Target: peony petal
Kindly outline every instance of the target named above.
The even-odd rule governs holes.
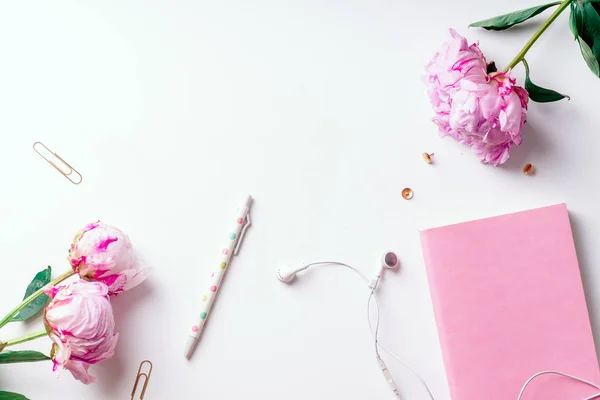
[[[522,112],[521,101],[519,97],[516,93],[513,92],[505,98],[505,105],[504,109],[500,113],[499,117],[500,125],[502,131],[507,132],[515,132],[520,131],[522,124],[521,120],[522,116]]]
[[[55,286],[47,286],[43,288],[44,295],[45,294],[52,299],[53,298],[54,298],[59,289]]]
[[[85,384],[95,383],[96,377],[88,373],[88,371],[90,364],[75,360],[70,360],[64,367],[69,370],[75,379],[80,381]]]
[[[485,96],[481,97],[480,104],[482,117],[488,120],[497,118],[502,106],[502,98],[498,94],[494,87],[490,86],[488,91]]]
[[[138,285],[144,281],[149,275],[151,271],[149,268],[145,267],[137,270],[129,270],[133,273],[128,276],[127,280],[122,290],[128,290]]]
[[[52,354],[52,358],[54,362],[54,370],[57,366],[62,367],[67,363],[70,357],[71,353],[70,348],[68,344],[63,342],[55,333],[50,333],[49,337],[53,343]]]

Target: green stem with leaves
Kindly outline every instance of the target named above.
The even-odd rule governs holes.
[[[573,0],[564,0],[554,12],[540,27],[534,34],[531,39],[527,42],[523,48],[508,65],[503,72],[507,72],[514,68],[517,64],[523,60],[526,54],[533,45],[545,31],[557,18],[570,4]]]
[[[0,322],[0,328],[4,327],[18,312],[29,304],[34,300],[43,294],[43,291],[46,286],[54,286],[75,274],[74,270],[69,270],[52,281],[47,285],[39,289],[24,300],[16,307],[5,316]]]

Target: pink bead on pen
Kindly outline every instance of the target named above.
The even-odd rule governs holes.
[[[243,204],[239,209],[236,216],[234,228],[227,234],[227,244],[223,248],[221,252],[221,259],[217,267],[211,276],[210,283],[202,298],[201,308],[196,321],[189,329],[189,335],[184,354],[187,359],[191,358],[199,337],[204,327],[209,315],[211,307],[217,294],[232,255],[237,255],[241,244],[247,229],[251,224],[251,220],[249,212],[253,199],[248,194]]]

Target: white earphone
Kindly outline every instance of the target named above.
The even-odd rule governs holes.
[[[374,289],[378,283],[381,276],[385,268],[386,269],[394,269],[399,267],[399,261],[398,257],[393,251],[388,251],[382,256],[381,260],[380,265],[377,269],[376,273],[369,283],[369,288]]]
[[[394,252],[388,251],[382,256],[381,261],[377,268],[374,276],[369,280],[362,272],[350,265],[335,261],[323,261],[310,263],[294,268],[279,268],[277,271],[277,277],[280,281],[288,284],[293,281],[297,273],[307,269],[312,266],[325,265],[334,265],[343,266],[355,272],[368,286],[370,291],[367,303],[367,317],[369,326],[374,338],[375,350],[377,362],[388,384],[393,392],[398,398],[402,397],[385,363],[381,357],[379,350],[382,350],[402,363],[421,383],[428,395],[429,399],[435,400],[428,386],[422,377],[405,362],[399,357],[384,347],[378,340],[379,322],[379,308],[378,301],[375,295],[375,291],[384,270],[399,267],[399,261],[397,256]],[[575,380],[600,390],[600,386],[582,378],[569,374],[554,370],[545,370],[537,373],[531,376],[523,385],[517,399],[520,400],[529,384],[539,376],[551,374],[557,375]],[[375,302],[376,315],[375,322],[375,326],[373,326],[369,312],[372,298]],[[600,398],[600,393],[597,393],[583,400],[590,400]]]
[[[383,255],[374,275],[370,280],[361,272],[357,269],[347,264],[335,261],[323,261],[306,264],[294,268],[284,267],[278,269],[276,275],[279,280],[287,284],[291,283],[295,278],[297,273],[305,270],[312,266],[325,265],[339,265],[350,269],[359,275],[363,281],[367,284],[370,291],[367,304],[367,315],[369,326],[374,337],[376,358],[379,366],[387,382],[391,389],[398,398],[402,397],[385,363],[378,352],[380,348],[401,362],[409,371],[415,375],[424,387],[428,394],[430,399],[435,400],[423,378],[401,359],[397,356],[389,351],[379,343],[378,337],[379,323],[379,307],[377,299],[375,295],[375,290],[385,269],[393,269],[399,267],[399,258],[393,251],[387,251]],[[372,299],[375,299],[376,313],[375,327],[373,328],[369,311]]]
[[[310,265],[302,265],[302,266],[294,268],[284,267],[286,268],[279,268],[276,275],[279,280],[284,283],[291,283],[295,278],[297,273],[307,269]]]
[[[399,266],[399,260],[397,255],[391,251],[386,251],[381,259],[381,262],[376,271],[376,273],[369,283],[369,288],[374,288],[377,284],[382,274],[384,269],[392,269]],[[343,264],[332,261],[330,262],[321,262],[305,264],[295,268],[279,268],[276,275],[279,280],[284,283],[291,283],[295,278],[297,273],[305,270],[314,265],[327,264]]]

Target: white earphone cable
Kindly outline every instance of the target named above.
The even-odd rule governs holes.
[[[551,370],[539,372],[530,377],[525,383],[522,388],[518,396],[517,400],[521,400],[522,397],[528,385],[536,378],[540,376],[549,374],[553,374],[573,379],[580,382],[588,385],[600,390],[600,386],[586,380],[569,374],[557,371]],[[597,399],[600,397],[600,393],[596,393],[596,394],[590,397],[585,398],[584,400],[588,400]]]
[[[348,268],[353,271],[360,276],[360,277],[365,283],[369,282],[368,278],[359,270],[352,266],[341,262],[333,261],[318,261],[320,262],[315,262],[304,265],[306,269],[312,266],[323,265],[335,265],[342,266]]]
[[[405,361],[382,345],[378,338],[380,319],[380,313],[378,300],[375,294],[375,290],[378,283],[378,279],[370,291],[367,303],[367,316],[369,327],[374,339],[376,357],[381,360],[379,348],[397,360],[410,372],[417,378],[427,392],[430,400],[435,400],[431,391],[422,376],[409,366]],[[558,371],[552,370],[548,370],[539,372],[533,375],[524,383],[518,396],[517,400],[521,400],[526,389],[531,382],[539,376],[551,374],[557,375],[572,379],[588,385],[600,390],[600,386],[579,377]],[[335,261],[322,261],[306,264],[305,270],[312,266],[323,265],[336,265],[346,267],[354,272],[369,286],[369,280],[362,272],[351,265]],[[372,301],[374,299],[376,315],[374,328],[371,318],[370,311]],[[597,393],[582,400],[589,400],[600,399],[600,392]]]
[[[416,371],[412,368],[401,358],[383,346],[380,342],[378,338],[379,322],[379,306],[377,298],[374,293],[375,288],[373,288],[370,293],[367,305],[367,316],[370,329],[374,337],[375,341],[375,347],[377,356],[379,356],[378,348],[380,348],[385,352],[396,359],[398,361],[410,372],[417,378],[423,387],[426,391],[428,395],[431,400],[435,400],[433,395],[430,389],[422,376]],[[373,330],[372,325],[370,314],[369,312],[371,299],[375,300],[376,309],[376,313],[375,330]]]
[[[385,352],[396,359],[410,372],[418,379],[427,392],[430,399],[435,400],[428,386],[423,378],[403,360],[398,356],[387,349],[380,343],[378,338],[380,315],[379,304],[375,292],[376,284],[370,291],[367,303],[367,317],[370,330],[374,338],[375,352],[378,359],[380,359],[379,347]],[[321,261],[319,262],[314,262],[306,265],[306,268],[319,265],[337,265],[345,267],[356,273],[368,286],[369,280],[361,271],[350,265],[335,261]],[[375,300],[376,315],[375,324],[375,328],[373,328],[370,313],[370,307],[372,298]]]

